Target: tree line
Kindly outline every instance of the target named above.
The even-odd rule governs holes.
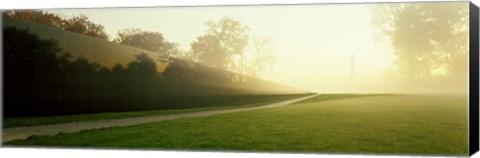
[[[111,40],[117,43],[140,48],[159,53],[160,56],[167,57],[175,57],[201,63],[212,67],[237,72],[242,74],[256,77],[260,77],[263,72],[272,67],[276,59],[274,53],[270,37],[254,37],[250,35],[250,28],[240,23],[240,21],[230,17],[225,16],[216,21],[210,20],[205,23],[208,27],[204,34],[196,38],[190,45],[191,50],[182,50],[178,43],[169,41],[159,32],[146,31],[139,28],[129,28],[118,31],[117,36]],[[18,10],[14,11],[8,11],[3,14],[16,19],[25,20],[54,27],[63,30],[82,34],[106,40],[110,40],[110,36],[105,32],[103,25],[93,22],[85,15],[74,16],[70,18],[64,18],[59,15],[39,10]],[[245,50],[248,46],[252,47],[252,57],[247,59]]]

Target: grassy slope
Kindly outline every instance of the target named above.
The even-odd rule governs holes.
[[[88,114],[72,115],[60,116],[38,117],[10,118],[5,118],[3,124],[4,128],[41,125],[50,124],[83,121],[101,120],[108,119],[114,119],[145,116],[170,114],[192,112],[227,109],[238,108],[251,107],[264,105],[270,103],[286,100],[302,96],[305,95],[283,95],[281,96],[274,96],[260,99],[252,100],[248,102],[240,103],[241,104],[234,103],[230,105],[220,106],[214,106],[198,108],[179,109],[165,110],[136,111],[128,112],[116,112],[106,113]]]
[[[190,118],[131,126],[86,131],[70,134],[62,134],[54,136],[35,136],[22,141],[7,142],[6,145],[72,146],[84,147],[143,148],[210,150],[284,151],[289,152],[367,153],[400,154],[467,155],[467,101],[465,97],[449,97],[394,95],[359,97],[346,99],[340,95],[322,95],[315,98],[295,104],[283,107],[195,118]],[[330,97],[338,99],[328,101]]]

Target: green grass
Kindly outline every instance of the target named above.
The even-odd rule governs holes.
[[[189,118],[137,125],[126,127],[117,127],[50,136],[34,136],[27,139],[8,142],[4,145],[51,146],[61,146],[97,148],[119,148],[205,150],[261,151],[344,153],[406,154],[412,155],[467,155],[467,98],[458,96],[398,95],[367,95],[347,97],[339,95],[321,95],[299,103],[276,108],[249,111],[194,118]]]
[[[195,112],[213,110],[218,110],[250,107],[259,106],[275,102],[291,99],[306,95],[281,95],[277,96],[271,96],[263,98],[250,100],[236,103],[232,103],[228,105],[218,106],[213,106],[197,108],[178,109],[162,110],[137,111],[125,112],[98,113],[94,114],[67,115],[63,116],[34,117],[12,118],[5,118],[3,124],[3,128],[19,127],[41,125],[51,124],[72,122],[83,121],[89,121],[111,119],[116,119],[134,117],[148,116],[155,115],[162,115],[180,113]]]

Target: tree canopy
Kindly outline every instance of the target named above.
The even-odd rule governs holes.
[[[83,15],[78,15],[80,16],[75,16],[69,19],[65,20],[63,28],[64,30],[79,33],[93,37],[94,37],[107,40],[109,39],[109,37],[105,31],[103,25],[99,24],[97,24],[89,20],[87,16]]]
[[[437,76],[447,76],[457,71],[459,66],[465,61],[468,48],[467,41],[468,43],[468,3],[399,3],[397,4],[389,4],[377,5],[373,8],[372,13],[373,20],[372,25],[377,28],[381,36],[389,40],[397,58],[394,63],[398,68],[400,75],[413,80],[429,78]]]
[[[71,18],[67,19],[63,18],[57,14],[49,13],[45,11],[37,10],[17,10],[13,11],[9,11],[2,13],[5,15],[11,17],[15,19],[19,19],[33,22],[46,25],[57,28],[63,30],[83,34],[89,36],[106,40],[110,39],[108,35],[105,31],[103,25],[95,23],[89,20],[87,16],[83,15],[75,16]]]
[[[266,38],[250,39],[250,28],[234,18],[224,16],[216,21],[210,20],[205,23],[208,28],[203,35],[199,36],[190,44],[191,48],[189,51],[183,51],[178,43],[167,41],[161,32],[147,31],[137,28],[129,28],[118,31],[117,36],[112,40],[114,42],[139,48],[159,53],[159,59],[163,62],[168,62],[172,61],[170,57],[175,57],[198,62],[213,67],[227,70],[258,77],[266,68],[274,63],[275,59],[271,45],[271,40]],[[74,32],[97,38],[108,40],[109,38],[103,25],[92,22],[88,17],[82,14],[78,16],[74,16],[70,18],[66,18],[56,14],[40,10],[13,10],[2,13],[15,19],[20,19],[46,25],[67,31]],[[246,53],[246,47],[253,48],[252,51],[248,50],[248,55]],[[253,58],[246,59],[251,54]]]
[[[226,16],[217,21],[209,21],[205,24],[208,26],[208,29],[204,35],[200,36],[193,42],[191,44],[192,51],[197,57],[199,61],[213,67],[225,69],[230,70],[238,68],[240,65],[235,63],[233,60],[234,57],[243,55],[244,50],[248,43],[249,31],[248,27],[240,23],[240,21]]]
[[[148,50],[156,52],[166,56],[177,56],[179,52],[179,47],[177,43],[169,42],[164,38],[162,33],[156,32],[145,31],[138,28],[132,28],[128,29],[119,30],[117,38],[114,39],[114,42],[120,43],[126,45],[132,46]]]

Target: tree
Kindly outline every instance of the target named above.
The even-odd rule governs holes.
[[[7,11],[3,13],[4,15],[17,19],[29,21],[54,27],[61,28],[64,22],[62,18],[55,14],[42,11],[26,10],[21,11],[19,10],[14,10],[12,11]]]
[[[227,55],[226,53],[221,51],[221,48],[219,39],[212,35],[202,35],[204,36],[197,37],[197,40],[191,44],[192,52],[200,62],[204,63],[211,66],[221,68],[226,68],[227,62]]]
[[[63,25],[63,29],[67,31],[74,32],[82,34],[89,36],[107,40],[109,39],[108,35],[104,30],[104,29],[103,25],[99,24],[97,24],[89,20],[87,16],[83,15],[78,15],[80,16],[75,16],[69,19],[65,20],[65,21]]]
[[[272,42],[271,38],[267,37],[263,37],[259,38],[254,38],[252,39],[252,43],[255,53],[254,57],[249,69],[250,74],[256,77],[260,77],[263,72],[269,67],[272,68],[272,66],[275,62],[276,59],[273,53],[274,53],[272,46]]]
[[[416,3],[412,4],[401,3],[397,4],[389,4],[379,5],[372,9],[373,17],[372,25],[378,29],[381,37],[386,37],[391,43],[397,57],[394,63],[398,68],[401,75],[413,80],[431,78],[437,76],[447,76],[452,73],[454,69],[458,68],[459,61],[464,59],[468,49],[468,15],[468,3]]]
[[[180,51],[179,45],[176,43],[170,42],[165,39],[161,33],[157,32],[144,31],[138,28],[129,28],[131,29],[126,29],[118,31],[118,37],[114,39],[114,43],[115,42],[122,44],[140,48],[152,51],[159,53],[164,57],[177,56]]]
[[[8,11],[3,14],[12,18],[23,20],[46,25],[57,28],[63,30],[83,34],[89,36],[107,40],[109,39],[108,34],[104,30],[103,25],[95,23],[89,20],[87,16],[83,15],[73,17],[69,19],[65,19],[56,14],[45,12],[47,11],[35,10],[24,10],[20,11],[17,10],[13,11]]]
[[[248,42],[248,37],[249,29],[247,26],[243,25],[237,20],[227,17],[222,17],[218,22],[210,21],[207,22],[208,29],[204,35],[197,37],[196,41],[192,42],[191,45],[192,51],[197,57],[199,61],[213,67],[225,69],[230,70],[238,69],[240,66],[240,64],[235,64],[233,60],[234,56],[238,56],[242,57],[240,63],[242,63],[244,50]]]

